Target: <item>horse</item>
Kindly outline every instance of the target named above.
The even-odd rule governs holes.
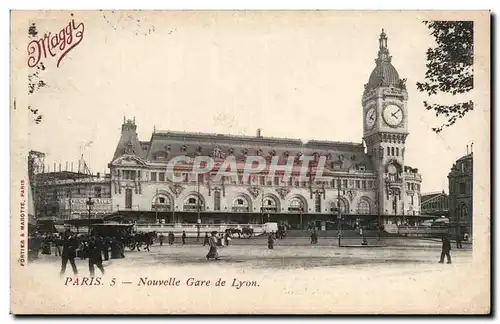
[[[254,233],[254,229],[249,227],[245,227],[241,229],[241,235],[245,236],[249,236],[246,238],[250,239],[253,235]]]
[[[153,244],[154,240],[156,240],[158,235],[155,231],[151,232],[143,233],[138,233],[134,235],[134,240],[136,243],[137,250],[140,251],[140,248],[143,243],[146,244],[146,249],[149,253],[149,246]]]
[[[242,233],[240,229],[236,228],[229,228],[225,230],[226,235],[227,233],[232,238],[234,234],[237,234],[239,239],[240,238],[241,238]]]

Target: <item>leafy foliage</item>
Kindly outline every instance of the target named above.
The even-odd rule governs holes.
[[[425,83],[417,82],[417,89],[421,92],[425,92],[430,96],[440,93],[447,93],[453,95],[468,93],[473,89],[473,61],[474,57],[473,46],[473,21],[424,21],[424,24],[431,30],[431,34],[438,45],[434,48],[427,49],[427,71],[425,75]],[[462,102],[451,105],[433,104],[424,101],[424,106],[427,110],[431,110],[435,111],[437,117],[443,116],[448,120],[439,127],[431,128],[434,132],[439,133],[446,127],[452,126],[458,119],[462,118],[465,114],[473,109],[473,101]]]

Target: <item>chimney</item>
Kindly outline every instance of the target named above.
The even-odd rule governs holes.
[[[261,128],[258,128],[257,131],[257,137],[261,137]]]
[[[469,154],[469,146],[467,144],[466,148],[467,146],[467,154]]]

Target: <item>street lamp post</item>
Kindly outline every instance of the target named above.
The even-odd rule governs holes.
[[[94,204],[91,197],[89,197],[86,203],[88,207],[88,233],[90,236],[91,224],[91,211],[92,207]]]
[[[340,194],[341,180],[339,180],[338,192],[337,203],[337,217],[338,235],[338,245],[340,248],[341,244],[341,237],[342,233],[341,228],[341,219],[340,200]]]
[[[199,242],[200,238],[200,225],[201,221],[200,212],[200,181],[199,174],[197,174],[197,195],[198,193],[197,200],[197,242]]]

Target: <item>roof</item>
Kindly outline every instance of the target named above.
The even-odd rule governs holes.
[[[387,37],[383,29],[379,39],[379,50],[377,59],[375,60],[376,66],[370,75],[368,82],[365,86],[366,91],[367,90],[375,88],[382,86],[391,87],[395,87],[404,88],[404,82],[400,78],[398,73],[396,69],[391,63],[391,59],[387,45]]]
[[[457,160],[457,162],[459,161],[470,160],[468,159],[473,159],[473,154],[472,152],[468,154],[463,156]]]
[[[194,156],[207,156],[223,158],[232,154],[236,159],[254,155],[259,155],[264,157],[273,156],[280,156],[284,163],[289,156],[310,155],[317,153],[321,156],[327,156],[333,161],[343,158],[345,167],[360,163],[364,164],[367,170],[371,169],[370,159],[364,152],[364,147],[362,143],[311,140],[304,142],[299,139],[253,136],[247,136],[220,134],[165,131],[158,131],[152,134],[148,152],[144,158],[148,161],[155,161],[168,160],[172,157],[181,155]]]
[[[421,196],[421,204],[425,203],[425,202],[430,200],[439,196],[449,196],[444,192],[435,192],[431,193],[423,193]]]

